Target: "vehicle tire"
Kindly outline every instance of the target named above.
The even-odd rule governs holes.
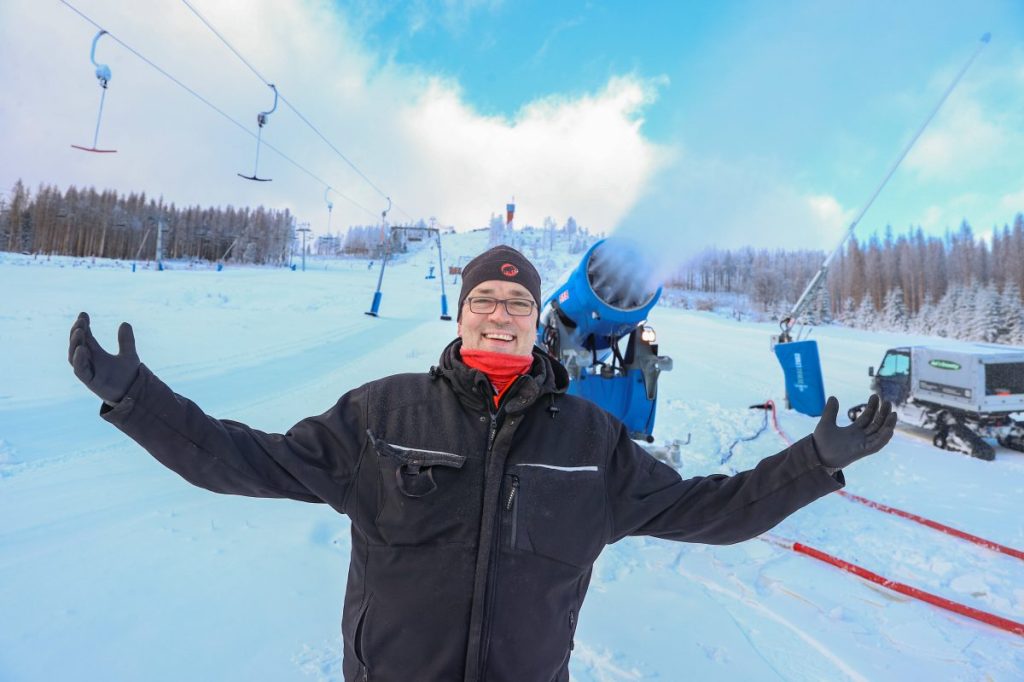
[[[945,431],[940,431],[934,435],[933,440],[933,445],[938,448],[943,449],[947,449],[947,437]]]

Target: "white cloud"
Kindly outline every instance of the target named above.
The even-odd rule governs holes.
[[[734,249],[746,246],[774,249],[820,249],[827,252],[834,248],[853,217],[853,212],[843,207],[835,197],[805,190],[773,164],[759,159],[729,160],[703,158],[682,154],[673,161],[670,168],[660,175],[624,220],[618,234],[645,243],[659,261],[657,268],[664,274],[673,271],[678,265],[706,248]]]
[[[570,214],[592,229],[608,230],[629,210],[668,152],[643,137],[641,113],[655,98],[657,83],[629,75],[611,79],[598,93],[527,103],[513,120],[482,116],[467,104],[457,85],[422,72],[396,66],[367,51],[344,18],[328,3],[311,0],[295,3],[232,1],[194,4],[234,47],[397,205],[392,219],[433,217],[462,229],[484,225],[514,194],[521,223],[540,224],[547,214],[562,222]],[[242,131],[106,37],[96,55],[113,69],[99,143],[117,148],[119,154],[100,157],[70,150],[69,143],[91,142],[99,93],[87,55],[95,29],[61,4],[16,0],[0,7],[0,42],[6,63],[16,65],[7,84],[12,105],[0,108],[0,126],[5,152],[0,162],[0,190],[22,177],[31,185],[43,182],[145,192],[179,203],[287,206],[319,232],[328,220],[323,185],[265,148],[261,151],[259,175],[274,178],[271,183],[247,183],[235,174],[254,170],[256,113],[269,108],[273,94],[181,3],[160,3],[131,13],[112,0],[77,0],[73,3],[115,35],[223,109],[246,128]],[[282,102],[263,131],[263,138],[366,210],[359,209],[335,194],[332,228],[373,222],[387,203]],[[481,5],[474,2],[446,6],[456,17]]]
[[[1003,195],[999,201],[1000,208],[1004,209],[1007,214],[1013,215],[1024,212],[1024,186],[1020,190]]]
[[[1024,99],[1024,56],[1018,52],[1003,55],[1005,63],[992,63],[996,55],[982,52],[977,61],[958,84],[907,157],[905,167],[916,174],[921,185],[940,183],[960,185],[991,169],[1019,170],[1019,159],[1024,153],[1024,133],[1021,115]],[[952,79],[952,72],[948,67],[935,75],[929,89],[930,97],[944,90]]]
[[[943,210],[939,206],[931,205],[924,212],[920,224],[923,229],[933,231],[944,227],[943,218]]]
[[[906,162],[908,170],[915,171],[922,182],[963,180],[985,166],[994,157],[1002,154],[1007,147],[1021,144],[1020,134],[986,116],[979,101],[966,97],[949,102],[949,109],[936,123],[934,128],[925,132],[908,155]]]

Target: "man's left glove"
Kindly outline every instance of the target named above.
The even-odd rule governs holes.
[[[141,363],[135,347],[135,341],[131,325],[126,322],[122,323],[118,330],[119,351],[117,355],[110,354],[102,348],[91,332],[89,315],[82,311],[71,328],[68,359],[72,366],[75,374],[85,385],[105,402],[111,405],[118,403],[125,395],[137,376]]]
[[[828,468],[840,469],[861,458],[879,451],[885,446],[892,437],[898,416],[892,412],[892,404],[888,401],[881,401],[877,395],[873,394],[862,412],[851,425],[844,427],[836,426],[836,420],[839,409],[839,402],[834,396],[829,397],[819,422],[814,430],[812,438],[822,464]]]

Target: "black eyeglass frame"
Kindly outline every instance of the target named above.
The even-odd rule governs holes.
[[[496,310],[498,303],[503,304],[508,315],[515,317],[526,317],[533,313],[537,303],[533,300],[522,298],[498,299],[494,297],[486,296],[478,297],[467,297],[466,302],[471,312],[478,314],[491,314]],[[524,303],[529,305],[529,309],[524,312],[513,312],[508,304],[513,303]],[[490,300],[491,304],[487,310],[482,310],[474,309],[474,302],[482,302]]]

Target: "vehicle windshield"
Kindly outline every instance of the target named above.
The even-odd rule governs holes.
[[[897,376],[908,376],[910,371],[910,357],[908,353],[904,352],[888,352],[884,358],[882,364],[879,369],[877,375],[882,377]]]

